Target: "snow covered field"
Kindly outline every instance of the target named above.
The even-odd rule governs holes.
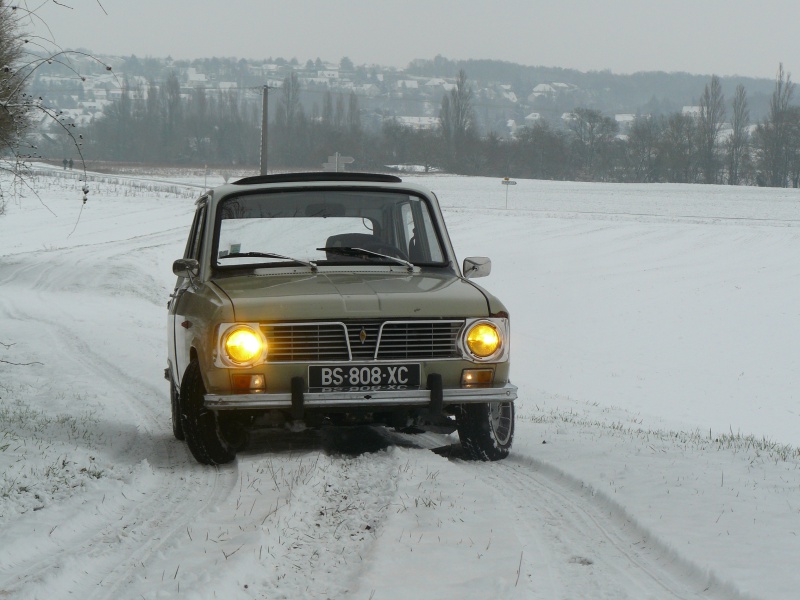
[[[522,181],[507,191],[496,179],[437,176],[409,178],[437,191],[459,256],[489,255],[494,271],[483,283],[506,302],[512,317],[512,377],[520,389],[516,440],[509,460],[481,465],[460,460],[456,437],[429,434],[411,437],[371,427],[345,432],[264,435],[231,466],[202,468],[171,435],[165,365],[166,300],[174,284],[170,263],[181,254],[202,177],[164,179],[98,177],[81,213],[80,183],[57,171],[34,178],[40,196],[8,201],[0,221],[0,574],[0,598],[301,598],[740,599],[794,599],[800,586],[800,310],[800,191],[673,185],[625,185]]]

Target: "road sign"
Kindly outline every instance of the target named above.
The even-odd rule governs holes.
[[[501,184],[507,186],[515,185],[518,183],[515,181],[511,180],[507,177],[505,177],[501,182]],[[506,200],[505,204],[506,204],[505,208],[508,209],[508,187],[506,187],[506,196],[505,200]]]
[[[324,171],[335,172],[344,171],[346,165],[354,162],[354,157],[342,156],[337,152],[333,155],[328,157],[328,162],[322,164]]]

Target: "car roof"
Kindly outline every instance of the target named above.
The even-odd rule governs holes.
[[[420,195],[438,204],[434,195],[430,190],[417,184],[404,182],[401,178],[393,175],[377,173],[339,172],[299,172],[252,176],[222,185],[205,192],[198,202],[208,199],[213,209],[223,199],[231,195],[261,190],[268,191],[275,189],[289,190],[332,187],[373,189],[377,188]]]
[[[292,182],[317,182],[321,181],[330,182],[367,182],[390,183],[399,183],[403,180],[393,175],[374,173],[350,172],[301,172],[299,173],[285,173],[247,177],[234,182],[233,185],[245,185]]]

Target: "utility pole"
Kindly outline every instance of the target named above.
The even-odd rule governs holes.
[[[268,165],[268,96],[268,86],[264,84],[262,94],[262,113],[261,136],[260,167],[260,175],[267,175]]]

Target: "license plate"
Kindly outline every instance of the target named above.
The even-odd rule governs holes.
[[[376,365],[365,365],[309,366],[308,370],[309,388],[366,388],[377,389],[381,388],[392,389],[405,389],[419,387],[420,383],[420,364],[406,364]]]

